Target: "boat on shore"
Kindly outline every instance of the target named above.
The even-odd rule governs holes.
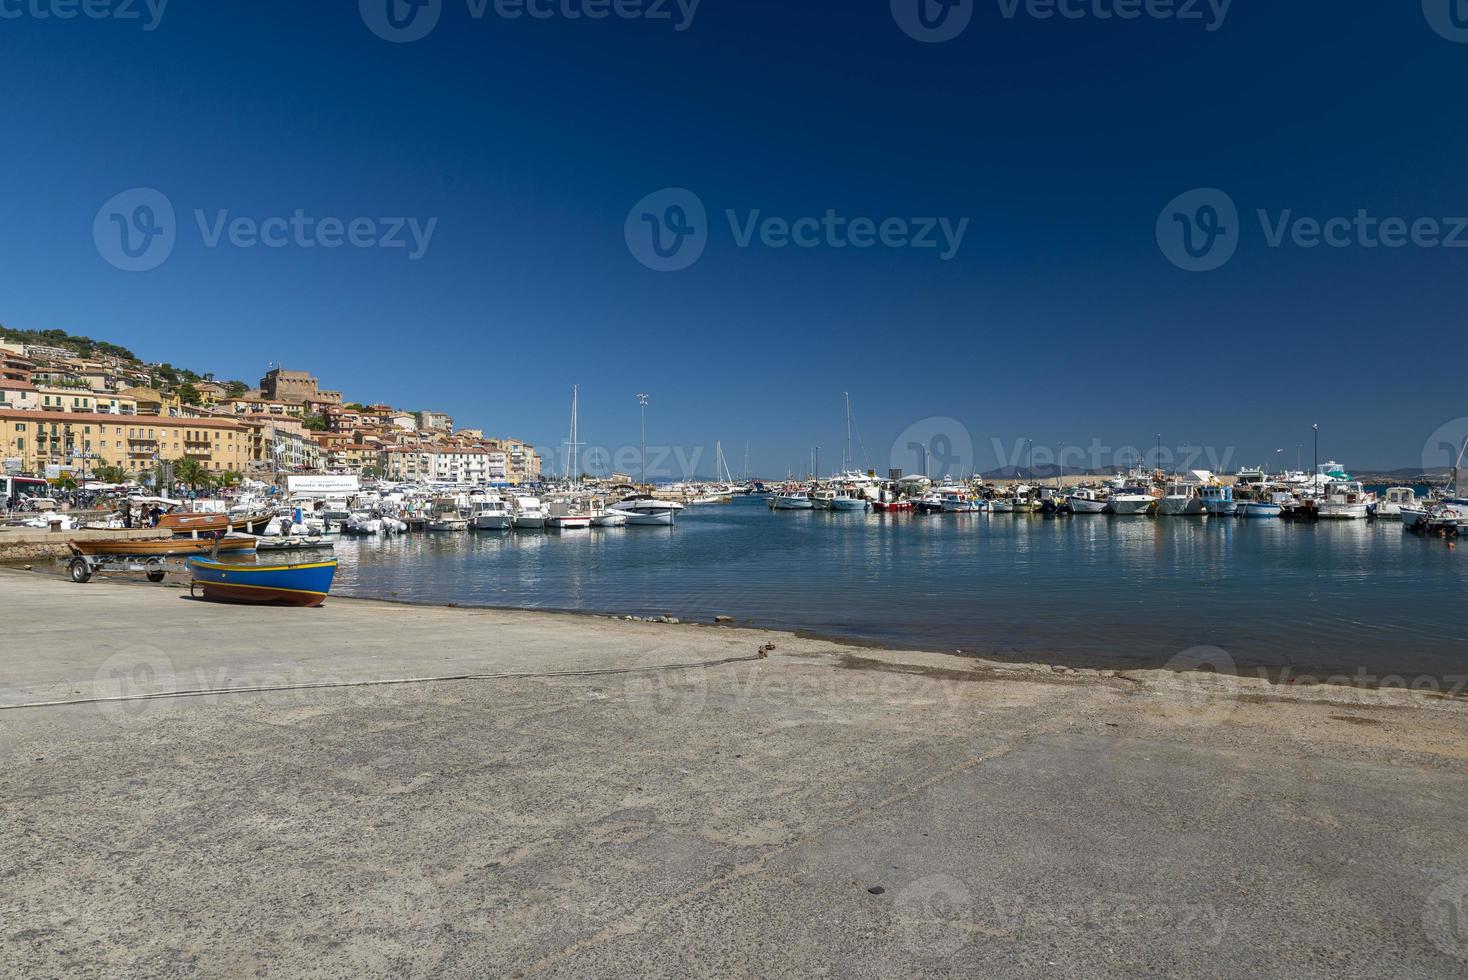
[[[310,607],[320,606],[328,595],[338,564],[336,559],[302,563],[253,565],[223,562],[195,557],[187,560],[192,579],[190,590],[192,596],[199,589],[205,599],[222,602]]]
[[[181,538],[142,540],[84,541],[70,540],[66,543],[73,554],[92,557],[178,557],[208,555],[216,551],[220,553],[251,553],[257,550],[259,539],[253,536],[229,534],[219,537]]]

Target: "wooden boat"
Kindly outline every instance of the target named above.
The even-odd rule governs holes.
[[[205,599],[224,602],[285,605],[311,607],[320,606],[327,597],[338,563],[335,559],[293,564],[269,564],[257,565],[229,563],[200,558],[189,558],[188,563],[193,580],[189,591],[201,590]]]
[[[201,533],[238,531],[254,534],[262,533],[273,518],[269,513],[232,517],[227,514],[203,512],[177,512],[161,515],[155,527],[172,531],[177,536],[190,536]]]
[[[330,550],[334,549],[334,542],[328,538],[317,536],[306,537],[298,536],[261,537],[257,543],[257,551],[289,551]]]
[[[68,541],[68,547],[74,555],[98,557],[159,557],[209,555],[215,547],[216,541],[212,538],[175,538],[154,540]],[[225,536],[217,539],[219,553],[252,553],[256,548],[255,538],[247,536]]]

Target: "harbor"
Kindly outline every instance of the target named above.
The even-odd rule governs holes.
[[[1273,683],[1255,678],[1153,670],[1101,671],[859,647],[760,630],[335,599],[318,609],[276,609],[264,644],[260,609],[191,601],[183,589],[100,579],[82,588],[35,572],[0,571],[7,597],[28,612],[9,631],[0,736],[6,936],[26,943],[29,974],[462,974],[687,976],[688,970],[768,976],[1031,975],[1130,976],[1138,974],[1444,977],[1459,968],[1460,936],[1440,914],[1468,860],[1458,810],[1468,790],[1464,699],[1443,693]],[[1281,921],[1290,923],[1289,953],[1275,953]]]

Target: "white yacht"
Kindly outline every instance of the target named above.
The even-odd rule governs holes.
[[[675,525],[678,512],[684,509],[684,505],[675,501],[660,499],[647,494],[634,494],[623,499],[609,508],[626,515],[628,525],[647,525],[670,526]]]
[[[516,496],[511,498],[512,520],[512,526],[516,529],[543,529],[545,525],[546,513],[543,505],[539,497],[529,496]]]
[[[490,495],[473,502],[471,506],[470,527],[476,530],[504,530],[511,527],[513,516],[501,497],[497,495]]]

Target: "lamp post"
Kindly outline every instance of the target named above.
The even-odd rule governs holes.
[[[644,393],[638,393],[637,398],[640,409],[641,422],[640,435],[640,453],[643,484],[647,486],[647,474],[645,440],[645,412],[648,402],[648,396]]]

